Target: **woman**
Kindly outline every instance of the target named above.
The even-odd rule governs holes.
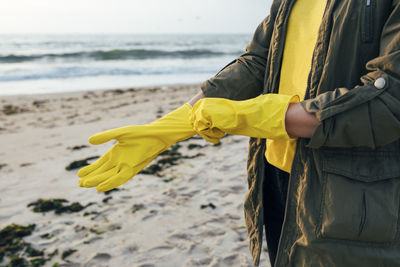
[[[256,266],[259,262],[264,224],[272,266],[400,266],[399,216],[400,204],[400,54],[400,0],[329,0],[325,1],[307,0],[274,0],[269,15],[259,26],[245,53],[228,65],[215,76],[202,84],[200,93],[188,103],[148,126],[130,126],[95,135],[89,140],[95,145],[115,138],[120,142],[98,161],[80,171],[80,186],[97,186],[100,191],[108,190],[125,182],[151,161],[156,155],[174,143],[198,133],[213,143],[226,133],[250,136],[248,168],[249,191],[244,205],[251,250]]]

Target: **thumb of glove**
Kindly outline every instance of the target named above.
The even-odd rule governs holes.
[[[89,142],[94,145],[97,145],[102,144],[114,139],[118,139],[118,137],[122,135],[124,131],[123,130],[124,127],[122,128],[113,129],[102,132],[95,134],[90,137],[89,138]]]

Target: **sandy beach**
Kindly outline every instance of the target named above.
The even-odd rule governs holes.
[[[42,266],[136,266],[140,267],[165,266],[253,266],[248,241],[243,212],[243,200],[247,191],[246,166],[248,137],[228,136],[222,139],[220,145],[213,145],[198,137],[187,140],[172,148],[176,156],[158,169],[148,169],[120,187],[106,194],[95,190],[78,187],[77,167],[85,161],[89,163],[112,147],[113,142],[98,146],[91,146],[86,139],[93,134],[108,129],[129,125],[148,123],[180,106],[199,90],[199,84],[189,85],[93,91],[40,95],[0,96],[0,234],[0,266],[6,266],[12,259],[15,267],[18,261],[29,261]],[[268,253],[263,250],[260,266],[269,266]],[[20,247],[10,248],[11,243],[19,243]],[[152,164],[158,164],[157,157]],[[24,234],[16,237],[23,230]]]

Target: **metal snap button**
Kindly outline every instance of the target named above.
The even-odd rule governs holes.
[[[384,78],[380,77],[381,78],[376,79],[374,83],[374,86],[378,89],[382,89],[384,88],[386,84],[386,80]]]

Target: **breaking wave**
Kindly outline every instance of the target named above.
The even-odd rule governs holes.
[[[70,60],[89,59],[98,61],[111,60],[115,60],[136,59],[141,60],[145,59],[166,58],[203,58],[227,55],[236,55],[241,53],[241,51],[231,52],[227,52],[213,51],[205,49],[196,49],[172,51],[158,50],[136,49],[122,50],[124,49],[116,49],[112,50],[104,51],[103,50],[84,52],[77,52],[57,54],[47,54],[25,55],[17,55],[13,54],[0,56],[0,63],[17,63],[40,60],[48,60],[52,61],[63,60],[61,61]]]

